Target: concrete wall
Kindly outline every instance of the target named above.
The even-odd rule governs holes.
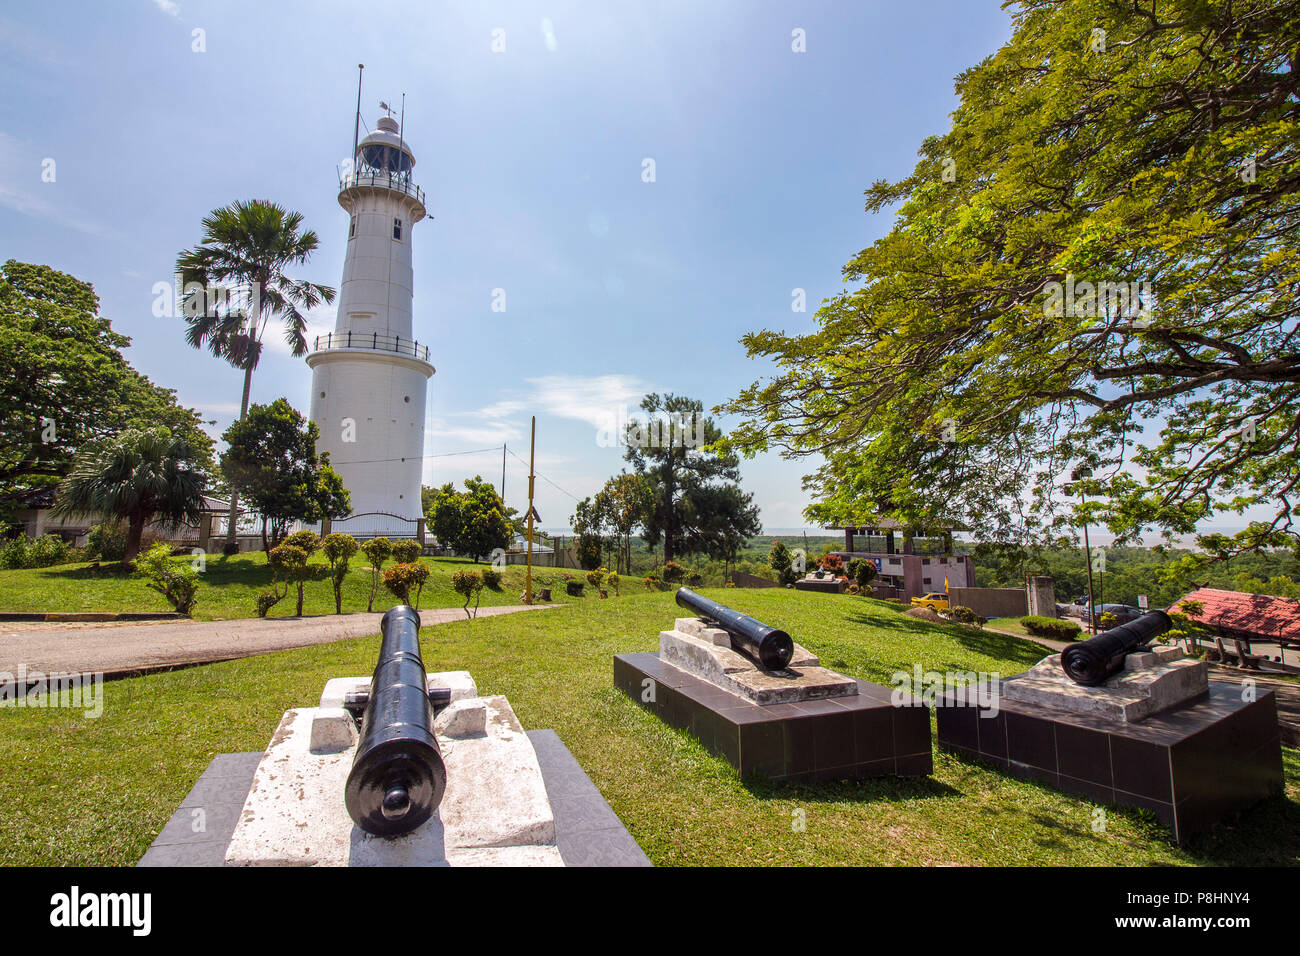
[[[777,582],[750,574],[736,571],[732,575],[732,579],[737,587],[750,588],[771,588],[780,586]]]
[[[952,587],[949,592],[949,601],[951,606],[965,606],[985,617],[1021,617],[1027,614],[1027,598],[1025,588],[992,588]]]

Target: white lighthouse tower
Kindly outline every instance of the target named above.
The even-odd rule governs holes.
[[[415,341],[412,313],[413,277],[411,245],[414,225],[426,216],[425,196],[411,178],[415,159],[397,122],[387,115],[358,143],[352,169],[341,178],[338,202],[349,215],[347,248],[334,332],[319,336],[306,360],[313,373],[310,417],[320,429],[318,451],[327,452],[351,497],[353,515],[379,514],[340,528],[355,532],[415,536],[414,520],[422,517],[421,490],[427,381],[435,371],[429,360],[428,347]]]

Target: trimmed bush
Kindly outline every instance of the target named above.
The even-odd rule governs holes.
[[[464,609],[468,618],[476,617],[482,588],[484,584],[484,577],[478,571],[457,571],[453,576],[452,582],[455,592],[465,597]],[[469,601],[471,597],[475,597],[475,607],[472,616],[469,609]]]
[[[398,563],[384,571],[382,576],[384,585],[402,604],[412,606],[418,610],[419,597],[423,587],[427,581],[430,573],[427,565],[415,561]],[[458,572],[458,574],[472,574],[481,586],[481,577],[475,572]],[[416,590],[414,602],[412,602],[410,593],[412,588]]]
[[[394,560],[399,563],[413,563],[419,559],[422,549],[420,543],[413,539],[400,539],[392,543],[392,549],[391,553]]]
[[[687,571],[682,565],[675,561],[668,561],[663,566],[661,572],[662,579],[665,583],[672,584],[680,584],[683,580]]]
[[[1025,616],[1020,619],[1020,624],[1032,635],[1058,640],[1069,641],[1077,639],[1081,632],[1081,628],[1076,623],[1043,616]]]
[[[199,582],[198,573],[191,565],[184,563],[177,565],[172,560],[171,548],[160,542],[136,558],[136,574],[147,579],[146,586],[160,593],[177,612],[189,615],[197,603],[197,593]]]
[[[327,535],[322,541],[322,552],[330,564],[330,573],[335,600],[336,614],[341,614],[342,594],[342,587],[349,568],[349,561],[357,552],[359,548],[358,544],[352,536],[344,533],[337,532]]]
[[[974,626],[983,627],[986,622],[986,618],[979,615],[970,608],[963,606],[953,606],[948,609],[946,616],[951,619],[960,623]]]
[[[392,542],[387,537],[379,536],[361,543],[360,549],[370,563],[371,569],[371,587],[367,609],[368,613],[373,611],[373,604],[381,579],[382,568],[385,561],[391,557],[392,551]]]
[[[616,596],[619,596],[620,575],[616,572],[610,572],[606,577],[605,581],[607,586],[613,589]]]
[[[579,597],[583,595],[584,582],[577,580],[568,580],[565,582],[566,592],[569,596]]]
[[[494,567],[488,566],[480,572],[485,586],[493,590],[500,590],[502,579],[502,573]]]
[[[659,590],[661,583],[660,578],[657,576],[652,574],[644,577],[643,582],[647,589],[654,590]]]

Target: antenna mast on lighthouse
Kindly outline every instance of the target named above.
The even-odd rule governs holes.
[[[364,64],[359,64],[357,104],[355,117],[354,130],[354,150],[352,156],[354,176],[356,171],[359,142],[360,107],[362,83],[362,75],[364,68]]]

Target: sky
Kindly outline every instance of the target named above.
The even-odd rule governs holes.
[[[954,76],[991,53],[1011,35],[1008,14],[990,0],[912,0],[908,2],[507,2],[333,3],[125,0],[95,5],[50,1],[0,9],[0,257],[50,265],[93,284],[115,329],[131,337],[131,364],[225,429],[238,412],[242,373],[184,343],[182,319],[154,315],[155,284],[170,282],[177,253],[198,243],[203,215],[234,200],[265,198],[301,212],[321,243],[300,277],[339,286],[349,219],[337,203],[338,167],[351,153],[358,63],[366,64],[361,110],[365,129],[405,96],[405,131],[431,217],[413,227],[415,333],[436,365],[427,407],[425,484],[501,477],[502,443],[507,444],[506,503],[525,510],[530,415],[537,416],[537,506],[543,528],[566,528],[574,505],[628,465],[600,431],[648,392],[685,394],[712,408],[772,371],[769,362],[748,359],[738,339],[752,329],[808,331],[819,302],[842,291],[842,264],[890,229],[890,216],[865,214],[863,192],[874,180],[906,176],[922,140],[949,127]],[[816,466],[766,455],[741,463],[742,485],[755,496],[767,533],[806,528],[801,478]],[[310,370],[269,332],[268,351],[253,378],[253,400],[309,407]],[[333,307],[313,311],[309,336],[334,328]],[[807,311],[793,310],[802,289]]]

